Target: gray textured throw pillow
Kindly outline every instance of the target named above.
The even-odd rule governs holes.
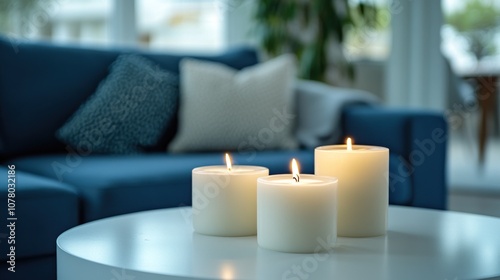
[[[101,82],[97,90],[73,115],[56,133],[57,138],[74,148],[97,153],[127,154],[141,152],[143,148],[155,145],[176,113],[178,101],[179,79],[177,75],[161,69],[151,61],[138,55],[126,54],[118,57],[111,67],[109,75]]]
[[[181,77],[181,91],[179,113],[179,128],[176,136],[169,146],[169,151],[176,152],[211,151],[221,151],[236,150],[242,152],[284,148],[293,148],[297,145],[292,135],[295,121],[293,87],[296,73],[294,56],[284,55],[270,61],[237,71],[223,64],[189,59],[182,60],[180,65]]]

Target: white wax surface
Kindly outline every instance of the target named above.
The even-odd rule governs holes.
[[[259,178],[257,190],[258,218],[258,243],[262,248],[291,253],[311,253],[325,250],[324,244],[333,245],[336,239],[336,202],[337,178],[308,175],[300,175],[300,183],[292,179],[292,174],[287,175],[277,175]]]
[[[296,186],[314,186],[314,184],[319,184],[317,183],[324,184],[324,182],[320,180],[312,179],[306,179],[301,177],[299,182],[297,182],[293,179],[284,179],[272,180],[269,182],[277,185]],[[285,175],[285,176],[289,176],[288,175]],[[292,176],[293,175],[289,175],[290,176]]]
[[[192,174],[193,202],[193,226],[195,231],[201,234],[220,236],[243,236],[254,235],[257,233],[256,222],[256,192],[257,178],[269,175],[269,169],[257,166],[242,166],[234,165],[231,171],[228,171],[226,166],[208,166],[193,169]]]
[[[339,178],[338,189],[338,235],[346,237],[363,237],[376,236],[385,234],[387,225],[388,192],[389,176],[389,149],[382,147],[353,145],[353,150],[347,150],[346,145],[321,146],[315,149],[315,174],[325,176],[333,176]]]
[[[246,166],[234,165],[231,170],[227,170],[227,166],[220,165],[216,165],[218,166],[209,166],[196,168],[197,172],[204,174],[216,173],[219,174],[221,173],[226,174],[236,174],[245,173],[247,174],[256,172],[260,172],[262,169],[262,167],[256,166]]]

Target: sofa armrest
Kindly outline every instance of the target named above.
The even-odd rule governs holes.
[[[351,106],[344,109],[343,114],[343,128],[346,134],[352,137],[356,143],[383,146],[389,148],[392,154],[397,154],[401,162],[396,171],[390,170],[390,187],[394,184],[410,180],[412,187],[412,198],[409,205],[419,207],[438,209],[447,209],[446,165],[447,124],[444,118],[443,114],[420,110],[392,109],[376,106]]]

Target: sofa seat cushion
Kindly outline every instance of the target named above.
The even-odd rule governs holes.
[[[115,215],[160,208],[173,207],[184,205],[191,205],[191,172],[194,167],[224,164],[224,158],[222,153],[167,154],[162,153],[141,155],[117,155],[111,156],[93,155],[79,158],[66,155],[58,155],[36,156],[20,158],[13,161],[19,169],[23,169],[33,173],[52,178],[70,184],[81,195],[83,206],[83,221],[89,221]],[[232,153],[234,163],[242,165],[255,165],[268,167],[271,174],[290,174],[289,165],[292,158],[296,158],[301,165],[301,174],[314,174],[314,150],[300,150],[298,151],[267,151],[252,153]],[[406,176],[399,171],[404,162],[398,154],[390,154],[390,181],[389,200],[391,204],[406,205],[411,203],[413,193],[412,189],[411,176]]]
[[[191,205],[191,173],[192,169],[199,166],[224,164],[223,153],[172,154],[158,153],[141,155],[92,155],[80,158],[80,162],[74,159],[70,160],[67,155],[37,156],[18,158],[13,161],[19,168],[64,182],[73,185],[82,198],[84,221],[89,221],[105,217],[132,212],[185,205]],[[243,154],[233,153],[234,164],[257,165],[268,167],[271,173],[289,173],[289,162],[294,156],[300,162],[304,173],[313,173],[313,151],[309,150],[302,151],[271,151]]]
[[[15,221],[15,244],[9,244],[8,247],[15,246],[16,259],[20,258],[40,256],[55,253],[55,242],[59,234],[72,227],[78,225],[79,221],[79,200],[76,191],[71,187],[66,184],[50,179],[19,171],[19,167],[16,165],[15,190],[15,217],[18,219]],[[7,241],[11,231],[4,225],[0,230],[2,247],[2,251],[0,255],[0,260],[4,263],[7,259]],[[7,202],[8,194],[8,190],[6,186],[0,189],[0,201]],[[0,211],[0,220],[7,222],[8,213],[6,203],[5,208]],[[4,166],[0,166],[0,174],[6,178],[8,169]]]

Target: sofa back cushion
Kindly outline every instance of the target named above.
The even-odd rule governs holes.
[[[167,54],[140,52],[136,50],[102,49],[93,49],[74,47],[65,47],[42,43],[14,42],[4,38],[0,38],[0,158],[7,158],[24,154],[64,152],[64,145],[55,138],[55,133],[65,122],[96,89],[100,82],[107,76],[109,67],[119,54],[126,53],[138,53],[158,64],[161,68],[179,74],[179,62],[182,58],[187,57],[218,62],[225,64],[236,69],[240,69],[258,63],[256,52],[249,48],[237,48],[218,55],[208,56],[184,54]],[[175,131],[166,132],[173,135]]]

